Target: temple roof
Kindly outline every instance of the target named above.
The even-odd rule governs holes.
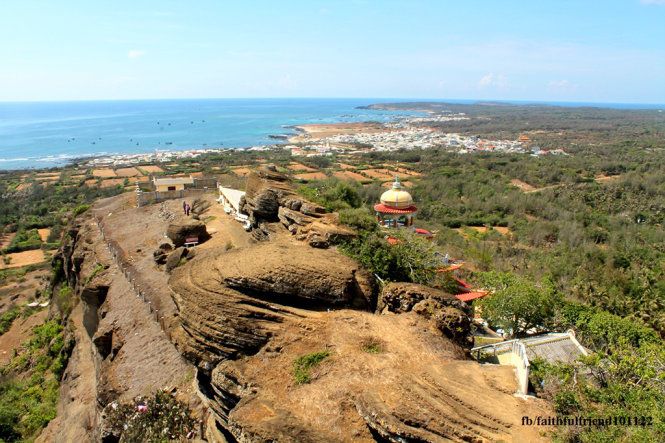
[[[375,204],[374,209],[378,212],[393,214],[407,214],[412,213],[417,211],[417,207],[413,205],[407,206],[408,207],[396,208],[391,206],[387,206],[383,204]]]
[[[400,208],[411,207],[413,203],[413,199],[409,192],[405,191],[401,189],[401,185],[397,177],[391,189],[387,191],[382,194],[380,199],[382,204],[389,207],[396,208]]]

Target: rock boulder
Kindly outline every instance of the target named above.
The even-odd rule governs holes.
[[[183,246],[187,238],[198,237],[200,244],[210,238],[210,236],[207,232],[205,224],[199,221],[192,220],[178,223],[172,223],[168,226],[167,235],[176,247]]]

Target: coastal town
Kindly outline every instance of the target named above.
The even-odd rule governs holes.
[[[318,124],[295,126],[296,134],[272,136],[277,139],[287,137],[287,144],[270,144],[253,146],[245,149],[258,151],[286,149],[294,156],[312,156],[331,155],[335,152],[343,152],[349,154],[360,154],[374,152],[437,148],[460,154],[469,154],[483,152],[497,152],[535,156],[552,155],[568,155],[563,149],[544,150],[533,144],[528,136],[522,135],[514,140],[495,140],[447,132],[428,126],[429,124],[470,119],[463,113],[451,113],[445,112],[422,117],[411,117],[401,118],[385,123],[371,122]],[[153,153],[121,154],[96,157],[85,161],[84,165],[89,167],[137,165],[148,162],[166,162],[184,159],[194,159],[206,154],[232,151],[239,148],[204,148],[176,151],[159,150]]]

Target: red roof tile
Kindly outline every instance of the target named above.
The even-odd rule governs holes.
[[[403,214],[412,213],[417,211],[417,207],[413,205],[405,208],[392,208],[382,204],[377,204],[373,207],[376,211],[384,213],[397,214]]]

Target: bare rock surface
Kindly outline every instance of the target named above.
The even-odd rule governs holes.
[[[467,360],[464,347],[441,332],[454,324],[468,329],[468,318],[462,306],[458,307],[445,294],[413,295],[407,310],[398,314],[387,310],[384,316],[350,308],[354,300],[367,301],[374,292],[373,278],[352,261],[332,250],[318,250],[287,239],[200,257],[174,270],[169,282],[179,312],[171,335],[181,353],[199,366],[198,387],[207,400],[220,428],[235,441],[251,442],[268,441],[304,442],[325,441],[540,441],[538,433],[518,426],[523,415],[542,408],[512,395],[517,388],[512,367],[486,366]],[[293,375],[294,360],[300,356],[327,350],[329,356],[309,371],[311,382],[297,385]],[[420,313],[421,309],[435,313],[428,317]],[[375,345],[369,352],[367,343]]]
[[[471,311],[467,304],[459,300],[453,295],[434,288],[418,284],[400,282],[402,283],[391,283],[384,287],[377,306],[377,312],[384,312],[403,313],[413,311],[428,320],[432,328],[462,346],[469,348],[473,345],[473,337],[471,333],[470,321]]]
[[[285,242],[261,244],[203,257],[174,270],[169,283],[174,292],[174,300],[177,306],[180,325],[172,330],[172,336],[183,355],[196,362],[216,363],[222,359],[254,353],[267,342],[268,338],[277,333],[286,319],[301,316],[298,311],[326,309],[330,307],[357,306],[369,309],[375,304],[376,291],[373,278],[352,260],[332,251],[318,251],[301,244]]]

